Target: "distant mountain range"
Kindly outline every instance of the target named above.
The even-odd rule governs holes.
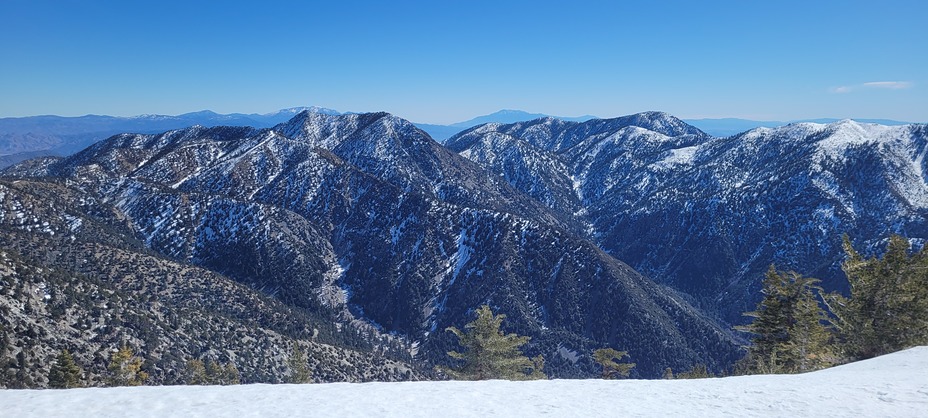
[[[463,130],[486,123],[495,123],[508,124],[548,117],[553,117],[560,120],[574,122],[582,122],[599,118],[589,115],[574,117],[553,116],[539,113],[531,113],[518,110],[502,110],[494,113],[474,118],[467,121],[444,125],[425,124],[417,123],[416,125],[427,132],[437,141],[442,142]],[[806,122],[827,124],[837,122],[841,120],[836,118],[827,118],[781,121],[762,121],[734,118],[705,118],[703,119],[681,119],[685,122],[700,129],[711,136],[722,137],[730,136],[760,127],[775,127],[782,126],[792,123],[802,123]],[[872,123],[890,126],[906,125],[912,123],[885,119],[853,119],[861,123]]]
[[[130,117],[119,117],[100,115],[89,115],[77,117],[66,117],[50,115],[14,118],[0,118],[0,169],[28,159],[43,156],[67,156],[116,133],[155,133],[197,125],[209,127],[218,126],[246,126],[258,128],[269,128],[285,121],[303,110],[321,114],[338,115],[342,112],[326,108],[312,106],[290,108],[266,114],[220,114],[207,110],[177,115],[142,115]],[[442,142],[463,130],[486,123],[498,123],[507,124],[547,117],[554,117],[563,121],[582,122],[597,118],[593,116],[564,117],[514,110],[501,110],[494,113],[447,125],[414,123],[438,142]],[[793,122],[833,123],[839,119],[814,119],[785,122],[726,118],[722,119],[689,119],[683,120],[713,136],[729,136],[759,127],[777,127]],[[907,122],[879,119],[859,119],[858,122],[892,125],[901,125]]]
[[[755,128],[762,127],[772,128],[786,125],[792,123],[814,123],[827,124],[837,122],[842,119],[830,118],[808,119],[785,121],[762,121],[734,118],[719,118],[713,119],[709,119],[683,119],[685,122],[697,127],[703,131],[713,136],[724,137],[741,133]],[[870,123],[891,126],[905,125],[912,123],[885,119],[852,119],[861,123]]]
[[[128,132],[139,133],[155,133],[197,125],[209,127],[216,126],[233,126],[270,127],[285,121],[304,110],[326,114],[339,114],[334,110],[316,107],[296,107],[265,114],[220,114],[207,110],[174,116],[166,115],[142,115],[130,117],[119,117],[100,115],[89,115],[77,117],[66,117],[49,115],[15,118],[0,118],[0,167],[4,167],[26,159],[38,156],[66,156],[85,148],[94,143],[115,134]]]

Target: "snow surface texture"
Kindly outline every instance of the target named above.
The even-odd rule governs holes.
[[[766,375],[694,380],[559,380],[520,382],[499,381],[463,382],[345,383],[298,385],[182,386],[53,390],[0,390],[0,405],[5,416],[18,417],[91,416],[95,417],[230,416],[352,416],[390,417],[479,416],[623,416],[844,417],[925,417],[928,409],[928,347],[918,347],[891,355],[803,375]]]

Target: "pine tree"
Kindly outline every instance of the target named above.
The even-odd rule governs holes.
[[[81,387],[81,376],[83,372],[78,364],[74,360],[68,350],[62,350],[57,357],[56,362],[51,368],[48,377],[48,383],[49,387],[54,388],[67,389]]]
[[[754,373],[792,373],[810,371],[826,367],[834,362],[830,341],[831,335],[825,324],[828,318],[823,309],[819,306],[816,294],[822,294],[816,279],[803,277],[795,272],[780,273],[771,265],[764,279],[762,292],[764,296],[757,306],[757,310],[744,314],[754,318],[750,325],[735,328],[755,335],[748,350],[745,361],[746,371]]]
[[[233,363],[221,363],[211,360],[205,361],[194,359],[187,362],[185,374],[185,383],[189,385],[231,385],[240,384],[241,379],[239,371]]]
[[[206,369],[204,363],[200,360],[196,359],[192,359],[186,362],[185,379],[185,384],[190,385],[205,385],[209,383],[206,373]]]
[[[607,379],[612,379],[618,376],[625,377],[629,376],[631,369],[635,367],[635,363],[618,363],[617,361],[629,355],[624,351],[620,351],[610,348],[601,348],[593,352],[593,358],[602,368],[602,378]]]
[[[208,385],[222,385],[223,379],[223,366],[216,361],[210,360],[205,361],[205,367]]]
[[[494,315],[489,306],[483,305],[476,311],[477,319],[465,325],[465,332],[451,326],[445,330],[457,336],[459,345],[464,346],[464,352],[450,351],[448,355],[464,363],[458,368],[446,372],[455,379],[472,380],[500,379],[517,380],[546,378],[542,369],[544,364],[543,359],[540,355],[533,360],[523,355],[520,348],[529,341],[530,337],[517,335],[513,333],[505,334],[499,330],[506,315]]]
[[[138,386],[143,384],[148,377],[147,373],[141,370],[142,363],[142,359],[135,356],[132,350],[128,346],[123,346],[112,355],[108,367],[110,373],[109,382],[110,386]]]
[[[881,355],[918,345],[928,344],[928,245],[914,256],[909,256],[909,241],[898,235],[890,236],[886,252],[882,258],[864,258],[852,246],[849,238],[844,235],[844,247],[847,257],[842,266],[850,286],[850,299],[836,293],[828,294],[828,304],[837,319],[836,324],[839,330],[842,350],[851,359],[863,359]]]
[[[693,366],[692,365],[691,369],[685,372],[679,373],[676,376],[677,379],[700,379],[711,378],[715,377],[708,369],[705,364],[697,364]]]
[[[224,365],[221,370],[220,378],[218,383],[221,385],[237,385],[241,383],[241,376],[239,371],[232,361]]]
[[[12,345],[10,337],[8,334],[6,329],[0,324],[0,357],[4,357],[7,353]],[[4,313],[1,310],[0,313]]]
[[[796,276],[796,297],[794,307],[794,322],[790,331],[789,338],[784,346],[787,352],[792,354],[792,360],[791,371],[802,372],[817,370],[829,367],[835,363],[832,345],[832,333],[824,324],[828,322],[828,318],[818,301],[816,294],[820,295],[822,290],[816,286],[817,280],[803,278]]]
[[[544,357],[540,354],[532,358],[531,359],[532,363],[532,367],[531,371],[528,375],[527,380],[542,380],[548,378],[543,371],[545,363]]]
[[[288,377],[287,382],[297,384],[310,383],[312,379],[312,374],[308,367],[307,357],[305,352],[298,347],[295,346],[288,361],[288,365],[290,369],[290,374]]]

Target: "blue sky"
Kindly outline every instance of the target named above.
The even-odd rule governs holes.
[[[184,1],[0,0],[0,116],[109,114],[123,116],[150,113],[175,114],[206,109],[221,112],[265,113],[292,106],[315,105],[346,111],[387,111],[417,122],[452,123],[505,108],[567,116],[589,114],[607,118],[648,110],[663,110],[684,118],[729,117],[775,120],[827,117],[885,118],[928,123],[928,1],[672,1],[604,2],[486,1],[216,2]]]

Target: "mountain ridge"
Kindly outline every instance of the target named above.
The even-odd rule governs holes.
[[[51,115],[0,118],[0,168],[37,156],[67,156],[111,135],[124,132],[153,133],[195,125],[214,126],[246,126],[265,128],[281,123],[303,110],[334,115],[342,113],[336,110],[314,106],[304,106],[283,109],[265,114],[252,113],[248,114],[240,113],[220,114],[210,110],[204,110],[175,115],[148,114],[123,117],[90,114],[81,116],[67,117]],[[516,123],[550,116],[545,114],[505,109],[486,115],[478,116],[469,120],[448,125],[415,123],[440,143],[465,129],[485,123]],[[718,119],[686,119],[685,121],[715,136],[729,136],[760,126],[773,127],[802,121],[821,122],[833,122],[839,119],[812,119],[788,122],[760,121],[732,118]],[[884,119],[859,119],[859,121],[896,125],[905,123]],[[555,117],[562,120],[581,122],[597,117],[586,115],[578,117]]]
[[[452,337],[439,331],[450,325],[461,327],[470,310],[486,302],[508,317],[509,330],[534,337],[528,350],[545,355],[552,376],[583,376],[595,369],[588,353],[605,345],[622,347],[636,357],[640,376],[658,376],[667,366],[683,369],[700,361],[720,370],[737,356],[737,340],[724,328],[691,306],[675,292],[654,283],[582,238],[586,225],[553,212],[497,176],[435,142],[411,123],[385,113],[334,116],[304,112],[271,129],[195,127],[156,135],[125,134],[114,136],[70,157],[14,167],[7,175],[64,177],[124,214],[149,248],[166,256],[213,270],[305,310],[332,310],[417,343],[422,361],[445,363]]]
[[[106,361],[116,347],[131,346],[143,359],[152,384],[184,384],[186,361],[198,358],[235,364],[245,382],[283,382],[287,375],[286,359],[294,349],[310,349],[309,365],[317,381],[341,381],[388,380],[418,378],[422,372],[404,361],[411,360],[406,348],[371,330],[323,311],[309,312],[281,302],[217,273],[152,251],[136,234],[130,222],[118,209],[87,194],[72,182],[55,179],[0,179],[0,312],[0,387],[45,387],[49,367],[60,350],[67,349],[85,366],[84,382],[93,385],[103,384],[106,374]],[[356,332],[369,338],[353,337]]]
[[[918,122],[909,122],[887,119],[859,118],[820,118],[800,119],[784,121],[776,121],[754,120],[738,118],[702,118],[700,119],[683,119],[690,124],[696,126],[714,136],[722,137],[729,136],[744,132],[759,127],[776,127],[790,124],[807,122],[828,124],[840,121],[846,119],[851,119],[861,123],[871,123],[892,126],[914,124]]]
[[[572,190],[562,187],[570,205],[576,214],[591,225],[590,236],[606,251],[647,275],[695,297],[698,305],[720,313],[726,321],[742,322],[741,313],[752,309],[761,274],[772,263],[821,278],[828,290],[847,290],[838,264],[842,258],[840,235],[850,233],[857,247],[873,254],[889,233],[904,234],[920,246],[928,236],[924,157],[928,127],[918,124],[889,127],[844,120],[830,124],[798,123],[775,128],[758,128],[730,137],[712,137],[706,134],[664,131],[672,136],[642,128],[630,130],[615,118],[586,122],[582,126],[539,120],[526,124],[484,125],[450,138],[447,146],[502,176],[518,188],[544,202],[550,201],[539,184],[573,184]],[[537,144],[534,155],[499,153],[519,140]],[[556,159],[564,169],[541,170],[536,162],[544,158]],[[545,129],[525,129],[543,125]]]

